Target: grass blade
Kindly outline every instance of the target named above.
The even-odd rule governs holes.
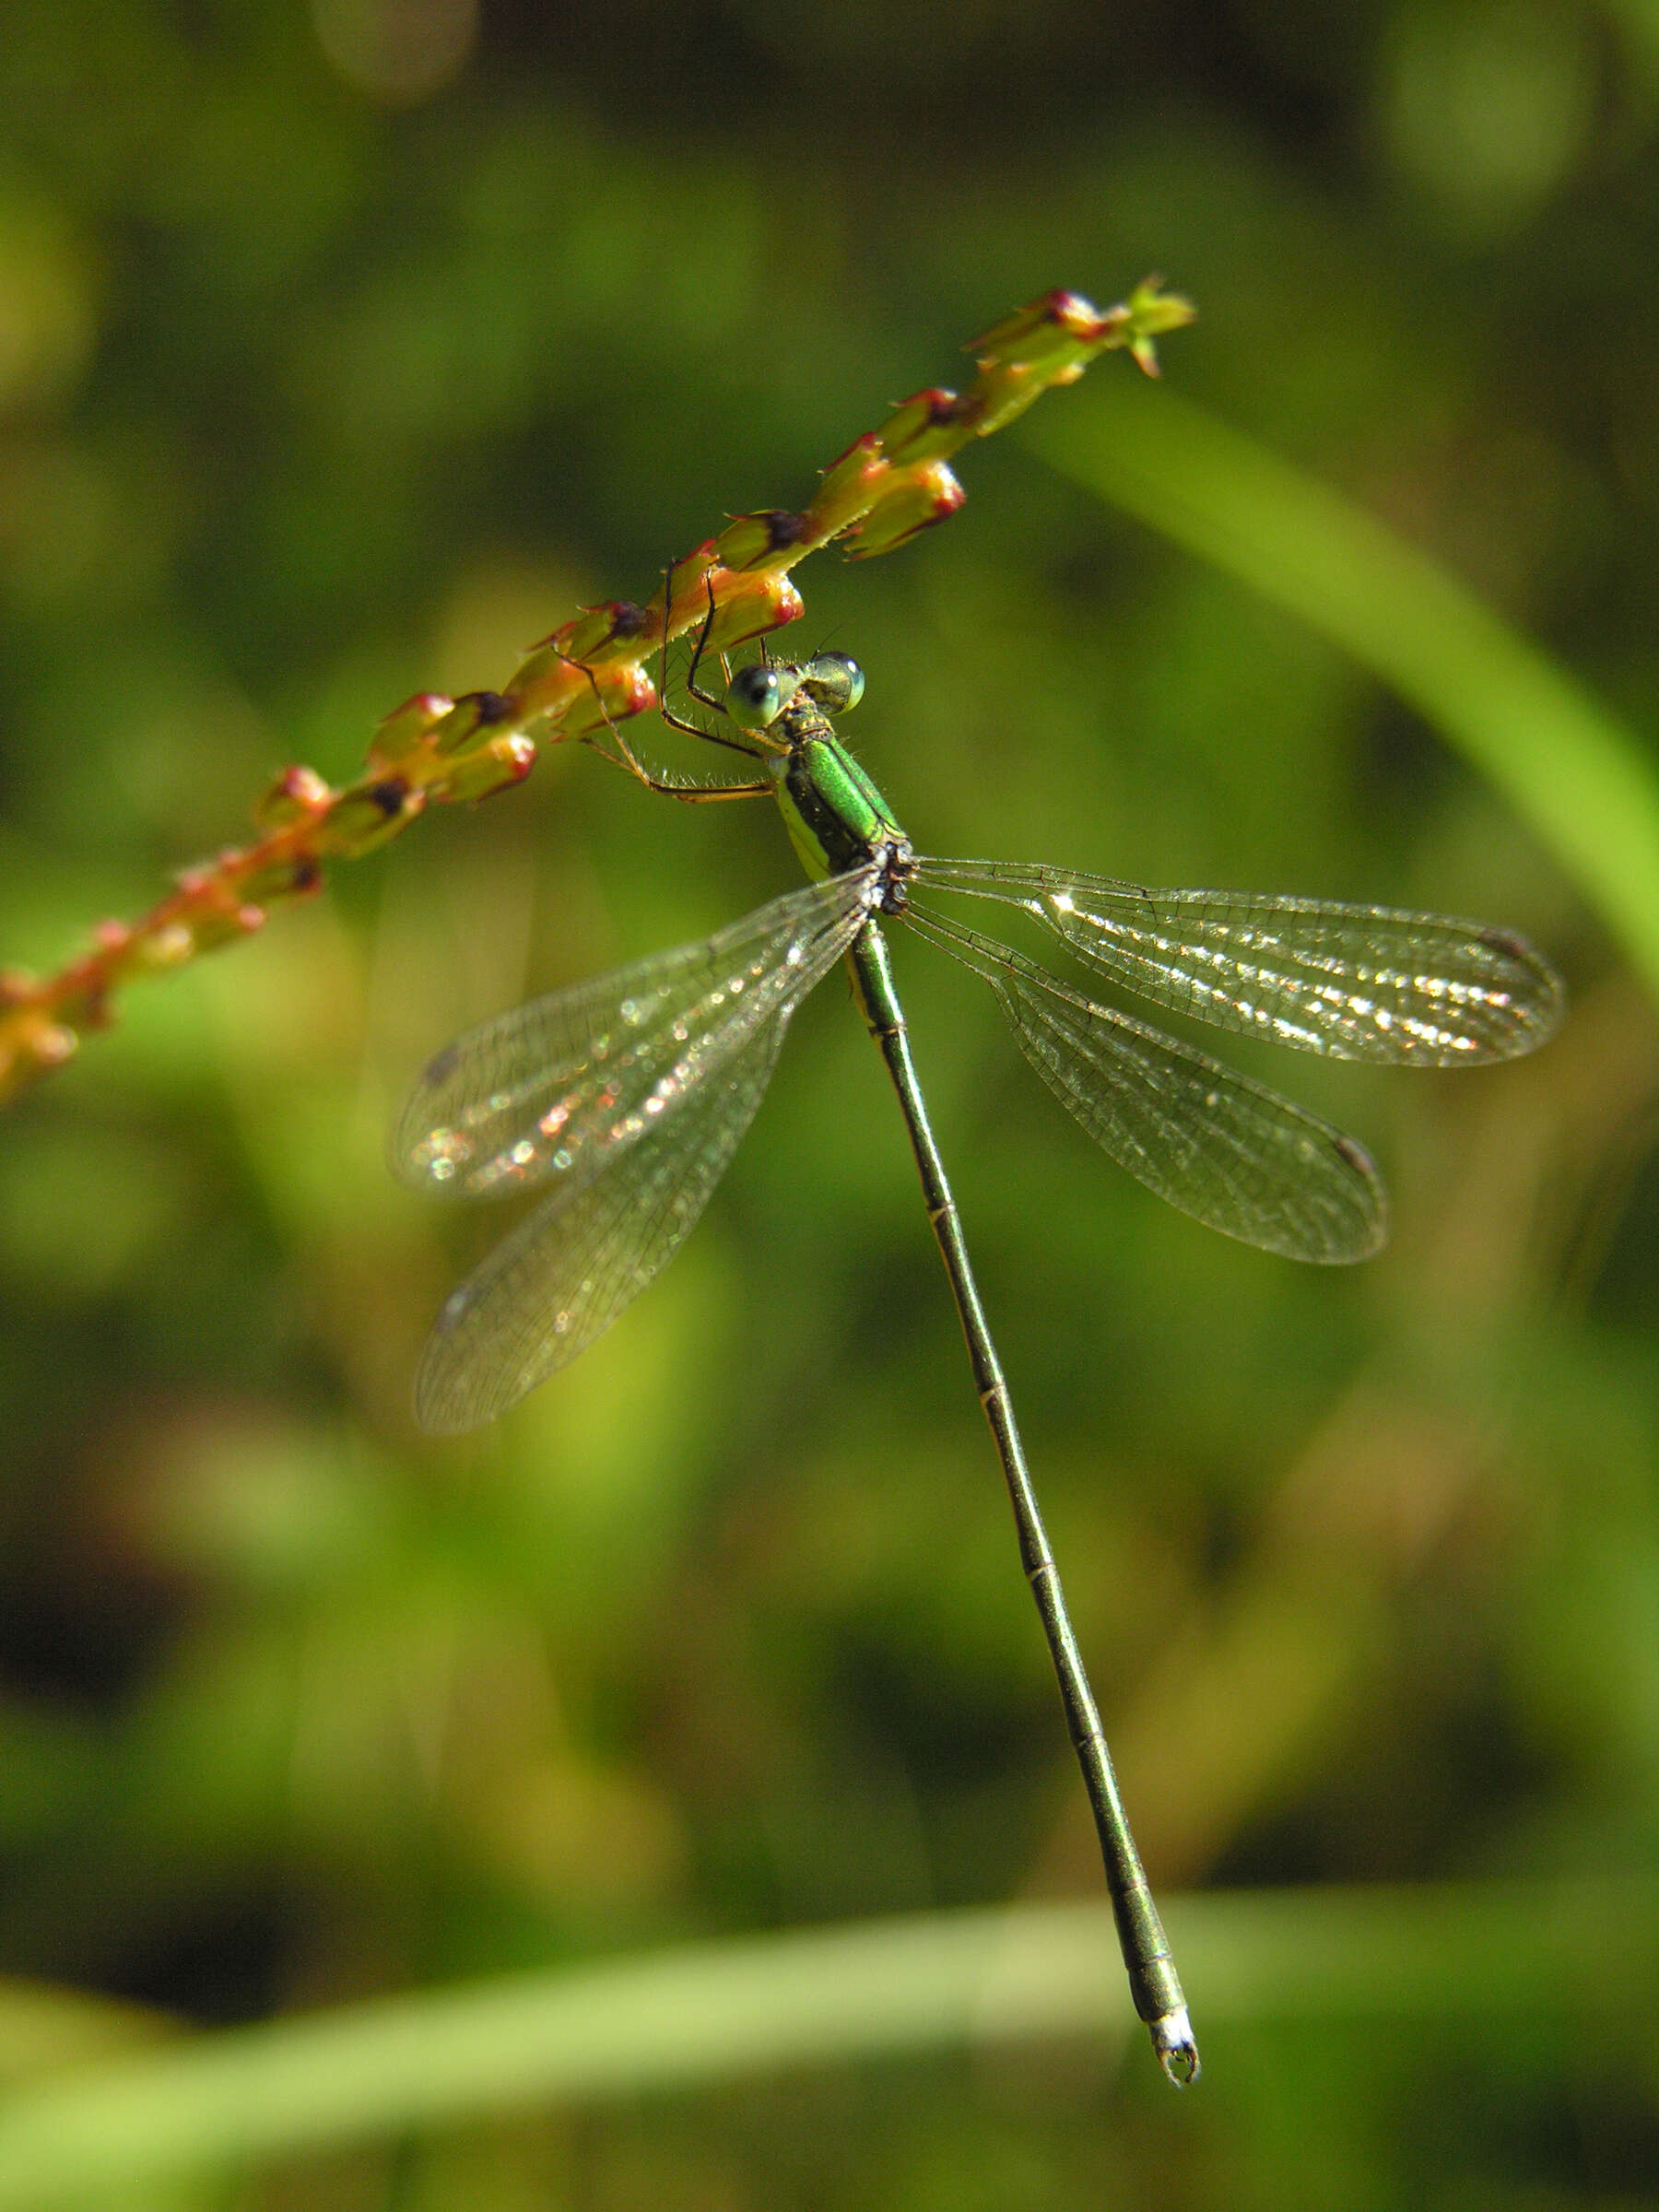
[[[1103,383],[1064,412],[1032,419],[1021,435],[1057,471],[1243,581],[1350,653],[1418,710],[1510,800],[1607,923],[1653,989],[1659,993],[1659,780],[1635,735],[1571,677],[1428,557],[1329,488],[1171,391]]]

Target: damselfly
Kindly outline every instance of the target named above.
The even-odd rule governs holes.
[[[738,672],[723,702],[735,733],[720,740],[755,757],[764,779],[697,795],[774,793],[810,882],[714,935],[540,999],[472,1030],[433,1059],[406,1108],[394,1144],[396,1169],[409,1182],[461,1196],[547,1194],[444,1304],[418,1371],[417,1417],[429,1430],[461,1431],[497,1417],[594,1340],[653,1278],[691,1229],[758,1108],[794,1009],[843,957],[897,1092],[1015,1514],[1022,1560],[1040,1611],[1096,1824],[1134,2000],[1171,2080],[1191,2081],[1199,2067],[1182,1993],[1133,1840],[909,1048],[882,921],[900,920],[985,978],[1037,1072],[1091,1136],[1152,1190],[1215,1228],[1274,1253],[1317,1263],[1353,1263],[1378,1250],[1386,1233],[1385,1198],[1372,1161],[1356,1141],[1253,1080],[1085,994],[931,902],[935,893],[1020,909],[1111,981],[1156,1004],[1216,1026],[1340,1057],[1430,1066],[1475,1065],[1530,1051],[1555,1029],[1563,997],[1554,971],[1516,934],[1439,916],[1293,898],[1157,889],[1056,868],[920,856],[827,718],[858,703],[865,679],[850,658],[829,653],[797,665],[763,662]]]

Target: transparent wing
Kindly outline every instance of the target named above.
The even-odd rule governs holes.
[[[653,1279],[693,1227],[753,1117],[771,1076],[789,1018],[788,1008],[772,1014],[724,1065],[685,1093],[645,1142],[613,1156],[608,1171],[580,1183],[563,1182],[507,1236],[447,1300],[428,1341],[417,1379],[415,1407],[421,1427],[438,1433],[461,1432],[496,1418],[594,1342]]]
[[[863,922],[875,873],[866,869],[788,893],[717,935],[527,1004],[467,1032],[431,1061],[405,1107],[390,1148],[394,1172],[420,1187],[464,1196],[504,1196],[553,1180],[579,1187],[652,1131],[686,1096],[730,1064],[768,1027],[786,1019],[848,948]]]
[[[1019,906],[1061,936],[1085,961],[1159,1006],[1235,1031],[1264,1035],[1297,1048],[1355,1059],[1430,1065],[1474,1065],[1532,1051],[1554,1031],[1562,1012],[1563,988],[1554,971],[1518,934],[1442,916],[1297,898],[1195,890],[1159,890],[1047,866],[927,860],[918,863],[917,881]]]
[[[1369,1257],[1386,1241],[1387,1202],[1375,1168],[1360,1146],[1319,1118],[1214,1060],[1115,1010],[1090,1004],[1008,947],[912,907],[911,919],[923,934],[982,975],[994,988],[1029,1060],[1057,1098],[1107,1153],[1163,1199],[1226,1234],[1276,1253],[1314,1263],[1347,1264]]]

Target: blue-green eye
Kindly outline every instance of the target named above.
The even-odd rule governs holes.
[[[830,653],[816,656],[801,669],[801,686],[828,713],[844,712],[857,706],[865,691],[865,676],[859,665],[849,655]]]
[[[787,672],[791,679],[786,686],[782,670],[769,664],[759,662],[737,672],[727,691],[725,704],[731,718],[743,728],[764,729],[775,720],[799,683],[794,669]]]

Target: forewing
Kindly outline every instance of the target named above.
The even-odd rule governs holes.
[[[1449,917],[1296,898],[1195,890],[1159,890],[1043,866],[927,861],[918,866],[919,880],[1016,904],[1042,921],[1090,965],[1155,1004],[1222,1028],[1339,1057],[1397,1064],[1457,1066],[1506,1059],[1536,1048],[1555,1030],[1563,1006],[1562,984],[1550,966],[1517,934]]]
[[[553,1180],[579,1188],[648,1134],[677,1103],[732,1063],[769,1027],[783,1021],[849,947],[867,909],[868,870],[787,893],[720,934],[526,1004],[466,1033],[432,1060],[405,1107],[392,1144],[392,1165],[401,1179],[435,1191],[473,1197],[507,1195]]]
[[[430,1432],[458,1432],[493,1419],[594,1342],[652,1280],[690,1231],[755,1113],[772,1070],[790,1016],[776,1012],[723,1067],[683,1096],[643,1141],[615,1156],[606,1172],[557,1188],[506,1237],[448,1300],[427,1342],[416,1385],[416,1418]]]

